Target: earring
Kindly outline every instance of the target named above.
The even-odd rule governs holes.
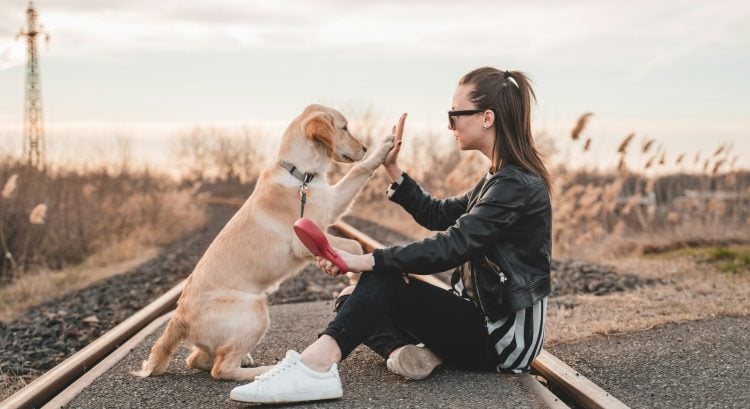
[[[482,128],[484,129],[482,130],[487,130],[487,128],[488,128],[486,124],[484,124]]]

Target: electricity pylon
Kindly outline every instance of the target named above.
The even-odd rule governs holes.
[[[48,42],[50,37],[48,33],[44,31],[43,26],[38,25],[38,14],[30,0],[26,11],[27,21],[26,29],[21,29],[16,38],[26,37],[27,46],[27,66],[26,73],[23,139],[23,155],[29,165],[37,167],[44,166],[44,131],[41,87],[38,55],[37,48],[37,36],[43,36]]]

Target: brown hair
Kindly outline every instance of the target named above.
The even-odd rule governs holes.
[[[521,71],[501,71],[492,67],[483,67],[474,70],[463,76],[458,85],[469,84],[475,86],[469,97],[478,109],[488,109],[494,111],[496,135],[493,142],[492,173],[508,164],[515,164],[541,177],[551,192],[551,185],[550,176],[542,160],[542,156],[536,148],[532,134],[530,118],[531,114],[532,100],[537,101],[528,77]]]

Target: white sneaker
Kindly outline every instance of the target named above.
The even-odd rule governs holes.
[[[258,376],[253,382],[234,388],[230,394],[230,398],[235,401],[259,403],[277,403],[310,401],[342,398],[343,392],[336,363],[326,372],[318,372],[308,367],[301,361],[300,356],[296,351],[289,350],[284,359],[264,374]]]
[[[426,347],[409,344],[399,348],[387,359],[386,364],[387,368],[392,372],[408,379],[415,380],[423,379],[432,373],[433,370],[442,363],[442,359],[436,355]]]

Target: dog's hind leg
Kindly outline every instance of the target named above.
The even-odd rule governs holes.
[[[211,371],[214,363],[214,357],[202,350],[194,346],[192,353],[186,358],[186,362],[189,367],[200,370],[207,371]]]
[[[241,366],[244,367],[250,367],[254,365],[254,359],[252,358],[251,353],[248,352],[242,359],[241,362]]]
[[[216,358],[211,372],[211,376],[216,379],[242,381],[252,381],[257,376],[269,370],[273,366],[265,366],[250,368],[241,368],[242,359],[245,353],[235,350],[233,346],[229,345],[218,348]]]
[[[153,375],[159,375],[164,373],[174,352],[184,338],[188,330],[187,324],[175,315],[170,320],[164,332],[156,342],[152,348],[147,360],[142,362],[142,369],[139,371],[131,372],[131,374],[141,377],[145,377]]]
[[[256,376],[266,372],[271,366],[247,368],[242,367],[243,361],[247,364],[248,351],[252,351],[266,333],[270,322],[265,297],[254,299],[251,305],[238,303],[232,306],[232,314],[236,316],[235,325],[232,330],[232,337],[226,340],[226,343],[215,350],[215,358],[211,372],[212,377],[219,379],[245,381],[254,380]]]

